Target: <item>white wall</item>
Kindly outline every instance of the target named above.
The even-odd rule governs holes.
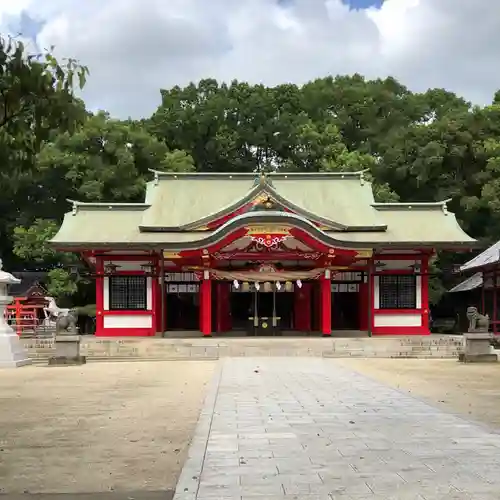
[[[375,314],[374,319],[374,327],[418,327],[422,326],[422,318],[421,314]]]
[[[151,315],[118,315],[108,314],[103,317],[103,323],[104,329],[115,329],[140,328],[152,328],[152,324],[153,324]]]

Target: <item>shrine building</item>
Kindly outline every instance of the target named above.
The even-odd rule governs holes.
[[[191,330],[205,336],[239,333],[243,335],[341,334],[347,329],[375,335],[429,335],[428,269],[430,260],[437,250],[470,250],[476,242],[461,229],[445,202],[419,203],[375,203],[371,184],[364,179],[362,172],[322,173],[168,173],[153,171],[154,179],[148,183],[144,203],[84,203],[75,201],[51,244],[60,251],[79,252],[91,267],[96,283],[96,336],[174,336]]]

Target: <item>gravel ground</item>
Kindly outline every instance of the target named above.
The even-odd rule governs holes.
[[[0,370],[0,493],[82,493],[115,492],[115,495],[96,495],[96,499],[120,499],[119,492],[131,492],[122,498],[154,498],[155,492],[166,492],[174,488],[185,458],[204,398],[206,386],[212,375],[216,363],[209,361],[177,361],[173,362],[92,363],[79,367],[26,367],[14,370]],[[149,496],[136,497],[132,492],[151,492]]]

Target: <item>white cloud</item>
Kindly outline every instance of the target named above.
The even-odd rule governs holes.
[[[369,77],[393,75],[412,89],[423,90],[429,87],[444,87],[480,104],[490,102],[493,94],[500,86],[500,68],[497,63],[500,52],[500,2],[493,0],[386,0],[380,10],[351,11],[339,0],[294,0],[285,7],[279,7],[277,0],[0,0],[0,19],[24,9],[32,16],[47,21],[37,40],[40,46],[56,45],[58,54],[77,58],[91,69],[91,75],[84,95],[90,107],[102,107],[119,116],[144,116],[152,112],[159,103],[159,89],[207,77],[229,80],[236,79],[273,84],[290,81],[300,83],[322,76],[358,72]]]

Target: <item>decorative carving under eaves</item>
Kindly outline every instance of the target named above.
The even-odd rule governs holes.
[[[293,252],[293,256],[289,257],[293,260],[318,260],[323,255],[319,252]],[[231,260],[241,258],[242,251],[232,251],[230,252],[217,252],[211,255],[216,260]],[[269,248],[265,247],[260,250],[260,252],[257,248],[253,248],[246,250],[246,254],[255,254],[255,262],[259,262],[258,257],[258,253],[266,253],[278,251],[284,251],[280,248]]]
[[[319,252],[310,252],[306,253],[303,253],[298,255],[299,260],[300,259],[309,260],[318,260],[321,256],[322,254]]]
[[[235,258],[240,252],[217,252],[212,255],[212,257],[216,260],[230,260]]]
[[[253,236],[252,241],[256,243],[255,247],[257,251],[267,249],[275,250],[279,250],[280,244],[284,242],[288,237],[288,235],[276,236],[267,235],[266,237],[260,236]]]

